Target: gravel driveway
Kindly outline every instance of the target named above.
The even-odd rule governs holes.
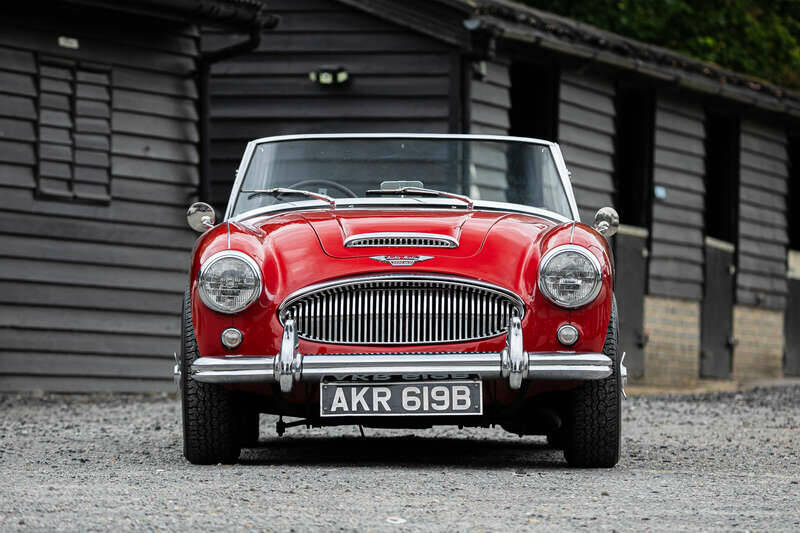
[[[560,453],[547,448],[540,437],[519,438],[497,429],[463,430],[444,428],[417,432],[367,429],[363,439],[356,427],[308,430],[294,427],[282,438],[274,437],[274,419],[262,416],[262,448],[245,451],[238,466],[191,467],[181,455],[178,399],[166,397],[108,396],[0,396],[0,530],[185,530],[192,528],[223,530],[532,530],[573,529],[660,530],[800,530],[800,385],[731,393],[684,397],[632,398],[625,403],[624,452],[619,466],[612,470],[568,470]]]

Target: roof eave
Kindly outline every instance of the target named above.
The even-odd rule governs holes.
[[[105,0],[61,0],[62,2],[136,14],[170,20],[174,20],[204,25],[218,26],[243,31],[251,31],[255,29],[273,27],[277,22],[277,18],[266,11],[264,5],[258,0],[116,0],[112,4]]]

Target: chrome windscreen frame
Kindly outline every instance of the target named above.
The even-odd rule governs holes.
[[[262,214],[281,211],[322,207],[331,207],[327,203],[319,201],[288,202],[255,209],[233,216],[233,209],[250,161],[257,145],[265,143],[309,139],[387,139],[398,138],[470,140],[504,142],[512,141],[547,146],[550,150],[558,171],[562,186],[567,196],[572,218],[544,209],[517,204],[476,200],[473,208],[497,211],[505,211],[527,213],[546,217],[561,222],[580,221],[580,216],[567,169],[559,145],[553,142],[537,139],[508,136],[457,134],[419,134],[384,133],[380,134],[316,134],[275,136],[256,139],[248,142],[238,168],[225,213],[224,221],[241,220]],[[413,207],[413,202],[388,201],[384,198],[357,198],[344,200],[342,204],[354,206],[380,207],[405,206]],[[431,198],[416,202],[417,207],[440,204],[450,207],[459,206],[463,207],[463,202],[450,201],[440,202],[430,202],[430,200],[447,200],[442,198]]]

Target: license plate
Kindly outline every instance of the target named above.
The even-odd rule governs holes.
[[[435,382],[426,382],[380,383],[365,384],[361,383],[323,382],[320,386],[320,415],[324,417],[337,416],[398,416],[482,415],[482,381],[457,381]]]

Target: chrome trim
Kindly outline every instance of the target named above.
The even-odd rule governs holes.
[[[525,313],[525,305],[521,298],[508,289],[489,283],[462,277],[415,273],[391,273],[337,279],[309,286],[290,294],[280,305],[277,315],[282,324],[293,318],[297,319],[298,336],[308,340],[333,344],[389,345],[434,344],[466,342],[493,337],[503,333],[506,328],[501,324],[516,311],[521,319]],[[406,292],[401,284],[441,284],[440,291],[450,290],[449,294],[435,295],[421,286],[415,292],[411,286]],[[389,321],[404,320],[405,327],[384,330],[384,321],[373,318],[387,316]],[[485,300],[475,289],[496,296],[495,304],[491,310]],[[480,315],[494,318],[492,333],[483,322],[479,322]],[[289,308],[303,300],[298,315],[289,317]],[[385,290],[371,294],[356,289],[384,286]],[[344,315],[359,316],[360,320],[337,320],[338,316]],[[336,294],[326,294],[324,298],[314,298],[313,294],[336,290]],[[455,317],[450,320],[423,320],[432,315],[439,317]],[[457,317],[472,317],[472,320],[456,320]],[[315,334],[306,336],[308,330]],[[399,285],[388,288],[384,285]],[[463,294],[471,289],[472,294]],[[499,304],[501,299],[508,304]]]
[[[528,360],[522,346],[522,338],[521,321],[517,318],[512,318],[510,322],[505,348],[501,353],[502,377],[508,377],[510,387],[515,390],[521,387],[522,380],[526,378],[528,374]]]
[[[415,209],[421,211],[432,209],[454,209],[463,208],[463,204],[445,198],[407,198],[339,198],[336,208],[337,213],[347,209],[381,208],[407,211]],[[573,220],[558,213],[541,208],[503,202],[475,200],[475,209],[496,212],[505,212],[532,215],[552,220],[557,223],[572,222]],[[318,209],[330,209],[329,205],[321,201],[315,200],[305,200],[296,202],[287,202],[254,209],[225,220],[230,221],[241,221],[258,216],[303,210]]]
[[[586,380],[607,378],[613,371],[613,361],[603,353],[581,353],[568,351],[546,352],[524,352],[520,320],[512,319],[509,324],[505,348],[500,352],[462,353],[444,352],[404,353],[367,353],[304,355],[298,352],[297,334],[293,320],[287,320],[279,354],[268,356],[241,355],[218,357],[200,357],[192,363],[189,377],[199,382],[210,383],[279,383],[282,391],[288,394],[296,382],[318,382],[329,376],[339,381],[346,376],[369,377],[377,375],[419,379],[419,374],[471,375],[484,380],[506,378],[512,391],[519,389],[523,380]],[[620,362],[623,392],[627,377],[623,354]]]
[[[190,228],[200,233],[204,233],[215,226],[215,213],[213,207],[204,202],[196,202],[191,204],[186,213],[187,221]]]
[[[201,299],[206,306],[214,311],[224,314],[236,314],[248,308],[261,295],[263,282],[260,268],[253,258],[242,252],[234,250],[224,250],[212,255],[201,264],[197,277],[198,283],[198,293]],[[243,307],[234,311],[225,310],[218,307],[215,303],[208,300],[202,287],[202,278],[205,271],[216,262],[227,257],[234,257],[244,261],[254,272],[258,281],[258,289]]]
[[[173,367],[173,381],[180,389],[181,372],[180,361],[179,363],[177,352],[173,352],[173,356],[175,363]]]
[[[558,144],[552,142],[539,139],[510,136],[459,134],[418,134],[396,133],[382,133],[380,134],[304,134],[267,137],[251,140],[246,146],[236,173],[236,177],[230,195],[224,218],[226,221],[230,219],[238,192],[244,179],[251,158],[256,146],[263,143],[307,139],[358,138],[374,139],[379,138],[409,138],[454,139],[505,142],[522,142],[541,145],[549,147],[559,174],[560,179],[571,209],[572,220],[552,212],[542,209],[545,213],[551,213],[559,218],[563,218],[562,222],[571,220],[580,221],[580,216],[563,155]],[[475,201],[475,207],[479,207],[486,202]],[[250,216],[251,211],[238,215],[235,219],[244,215]],[[503,204],[503,202],[488,202],[494,204]],[[325,205],[322,201],[317,204]],[[518,206],[522,208],[527,206]]]
[[[294,355],[295,364],[284,375],[275,361],[279,356],[240,356],[228,358],[200,357],[191,366],[191,379],[206,383],[278,383],[285,384],[300,382],[320,382],[324,377],[349,376],[369,377],[378,375],[385,376],[411,377],[421,374],[470,374],[485,380],[502,378],[502,353],[420,353],[398,354],[375,353],[328,355]],[[523,352],[523,365],[528,367],[526,380],[581,380],[602,379],[612,374],[612,360],[602,353],[549,352]]]
[[[606,238],[610,238],[617,233],[619,227],[620,221],[618,213],[613,207],[602,207],[596,213],[592,227]]]
[[[280,355],[274,359],[274,374],[278,376],[278,380],[282,392],[290,392],[295,379],[299,380],[299,373],[301,369],[301,355],[297,352],[298,344],[298,338],[294,320],[287,320],[285,325],[283,334]]]
[[[451,236],[438,234],[410,232],[377,232],[352,235],[344,239],[344,247],[391,247],[448,248],[457,248],[459,244],[458,240]],[[371,241],[406,241],[401,244],[393,242],[376,244]],[[423,241],[423,243],[409,244],[408,241]],[[362,244],[361,241],[366,241],[366,244]]]
[[[620,361],[620,370],[621,390],[623,398],[626,399],[628,398],[627,394],[625,390],[628,382],[628,375],[627,368],[624,364],[625,357],[627,352],[623,352]]]
[[[222,345],[226,348],[230,349],[234,349],[240,345],[243,340],[243,334],[240,330],[230,327],[232,328],[226,328],[220,335],[220,341]],[[226,344],[225,340],[225,336],[229,331],[233,331],[239,335],[239,340],[236,344],[232,345]]]
[[[602,269],[599,260],[587,249],[579,245],[565,244],[556,247],[548,251],[542,258],[539,265],[538,274],[538,287],[541,293],[552,303],[562,308],[573,309],[581,307],[591,302],[596,298],[600,291],[602,286]],[[544,284],[542,273],[547,267],[549,263],[555,256],[568,251],[573,251],[578,253],[589,259],[595,270],[600,277],[600,281],[589,296],[584,301],[577,304],[567,305],[554,298],[549,292]]]
[[[568,347],[574,345],[578,341],[580,336],[579,332],[576,327],[571,324],[562,324],[557,330],[557,334],[556,336],[558,341],[563,345]],[[561,332],[568,329],[574,331],[575,335],[575,340],[571,343],[567,343],[563,342],[561,336]]]

